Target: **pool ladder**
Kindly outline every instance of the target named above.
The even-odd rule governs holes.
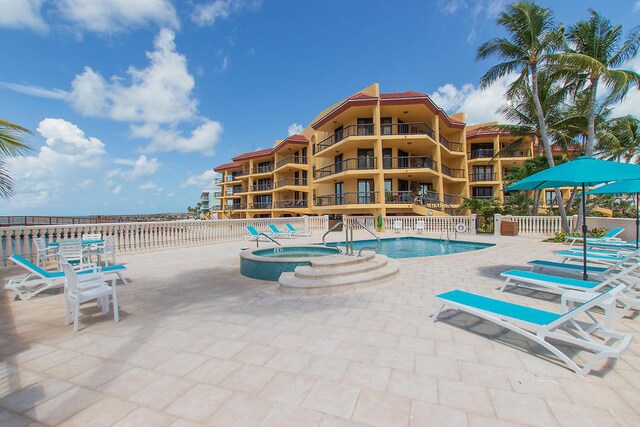
[[[262,232],[260,232],[257,237],[256,240],[256,247],[259,247],[259,240],[260,236],[262,236],[266,237],[266,238],[279,246],[283,246],[281,244],[266,234]]]
[[[441,231],[439,239],[440,241],[444,240],[442,235],[446,235],[446,241],[449,242],[450,240],[450,232],[449,228],[445,228]],[[454,240],[457,240],[457,230],[454,229]]]
[[[325,241],[326,236],[337,228],[342,225],[345,232],[345,237],[346,251],[344,255],[354,256],[354,250],[353,225],[347,223],[343,221],[340,221],[323,234],[322,241],[323,245],[329,247],[329,246]],[[377,242],[376,246],[370,247],[364,247],[359,250],[357,256],[361,257],[363,251],[368,250],[376,251],[380,247],[381,243],[380,238],[371,230],[365,225],[361,223],[357,220],[354,222],[359,225],[375,238]],[[339,252],[342,254],[342,251]]]

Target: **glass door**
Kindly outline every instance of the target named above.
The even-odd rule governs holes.
[[[358,204],[368,204],[375,203],[375,196],[373,191],[374,185],[374,181],[371,179],[367,179],[363,180],[358,180]]]

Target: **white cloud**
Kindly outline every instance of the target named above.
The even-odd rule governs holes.
[[[11,90],[33,96],[45,98],[63,100],[67,100],[69,96],[69,93],[63,90],[59,89],[48,89],[33,85],[28,85],[4,82],[0,82],[0,87],[4,87]]]
[[[149,159],[146,155],[140,155],[137,160],[123,159],[116,159],[112,162],[116,164],[131,166],[131,170],[122,172],[119,168],[108,172],[107,176],[110,178],[117,176],[121,176],[127,179],[136,179],[153,175],[157,172],[161,164],[161,162],[156,158]]]
[[[30,29],[40,33],[44,33],[48,31],[48,27],[41,15],[41,10],[42,0],[3,0],[1,5],[2,9],[0,13],[0,27],[4,27],[18,29]]]
[[[6,159],[6,164],[16,183],[16,195],[8,201],[9,208],[34,208],[50,204],[55,205],[61,203],[62,197],[76,183],[81,183],[75,187],[79,190],[91,190],[89,181],[97,181],[94,176],[103,163],[106,154],[105,145],[99,139],[92,137],[86,137],[84,132],[74,124],[61,119],[47,118],[40,122],[37,131],[46,139],[45,143],[36,154],[27,156]]]
[[[108,81],[88,66],[81,74],[76,76],[72,83],[71,100],[73,106],[82,113],[89,116],[101,116],[120,121],[164,123],[174,122],[192,118],[196,112],[197,102],[191,95],[195,84],[194,79],[187,69],[187,62],[185,56],[177,52],[172,31],[163,29],[156,38],[154,44],[155,50],[147,53],[150,63],[145,69],[130,67],[127,72],[131,84],[122,83],[128,79],[114,76]]]
[[[188,176],[186,180],[181,184],[181,188],[190,187],[204,187],[211,186],[215,177],[217,176],[217,173],[212,170],[213,169],[209,169],[198,175],[194,175]]]
[[[464,13],[464,18],[468,21],[469,33],[466,41],[471,42],[475,41],[478,27],[489,21],[493,21],[504,8],[504,0],[438,0],[436,4],[440,11],[446,15],[452,15],[459,12]]]
[[[112,193],[116,195],[120,194],[122,190],[122,185],[118,185],[112,188]]]
[[[63,19],[82,29],[100,33],[111,33],[128,29],[135,26],[144,26],[152,23],[173,28],[179,27],[179,22],[174,8],[170,0],[59,0],[58,5],[59,12]]]
[[[228,69],[229,65],[229,60],[228,56],[224,56],[221,63],[220,68],[222,71],[226,71]]]
[[[289,136],[296,134],[300,134],[304,129],[304,126],[298,123],[292,123],[288,128],[288,130],[287,131]]]
[[[438,0],[437,3],[438,8],[445,14],[451,14],[455,13],[458,9],[466,7],[466,0]]]
[[[636,2],[634,6],[634,12],[639,11],[640,9],[640,0],[636,0]]]
[[[161,188],[155,183],[151,181],[147,181],[146,183],[139,185],[138,189],[146,191],[155,190],[157,190]]]
[[[207,156],[211,156],[215,154],[215,148],[221,137],[223,129],[221,122],[204,119],[204,123],[193,130],[188,138],[183,136],[183,132],[176,127],[161,128],[157,128],[153,135],[150,135],[151,141],[143,150],[150,153],[168,151],[178,151],[186,153],[197,152]],[[142,135],[140,128],[133,128],[134,135]]]
[[[95,180],[93,179],[86,179],[82,181],[77,185],[77,188],[82,190],[86,190],[93,187],[95,184]]]
[[[451,113],[462,111],[466,113],[466,121],[470,124],[494,121],[505,121],[495,112],[499,107],[506,104],[506,100],[504,95],[509,85],[517,78],[517,74],[511,74],[499,79],[490,86],[484,89],[480,89],[469,83],[465,84],[460,88],[448,83],[440,87],[433,93],[429,95],[435,103],[448,112]]]
[[[640,118],[640,90],[638,90],[637,86],[633,86],[629,91],[623,101],[613,107],[612,112],[613,116],[616,117],[626,115],[633,115]],[[630,61],[622,66],[621,69],[628,69],[640,73],[640,56],[637,56]],[[637,7],[640,7],[640,0],[637,3]]]
[[[217,19],[224,19],[233,13],[237,13],[243,10],[257,11],[261,4],[261,0],[214,0],[196,5],[192,15],[192,19],[198,26],[213,25]]]

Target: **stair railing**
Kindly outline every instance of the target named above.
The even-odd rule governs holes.
[[[283,246],[281,244],[266,234],[262,232],[260,232],[256,238],[256,247],[259,247],[259,237],[262,236],[266,237],[266,238],[279,246]]]
[[[376,246],[372,247],[364,247],[360,249],[358,253],[358,257],[361,257],[364,250],[373,250],[375,253],[377,250],[381,245],[381,241],[378,235],[376,234],[371,230],[364,224],[360,223],[356,218],[355,222],[359,225],[375,238],[377,242]],[[353,244],[353,230],[351,230],[352,236],[352,246]]]

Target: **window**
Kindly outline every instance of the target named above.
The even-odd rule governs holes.
[[[555,190],[550,190],[552,191],[545,191],[545,204],[548,206],[557,205],[557,201],[556,197]]]
[[[392,149],[390,148],[383,148],[382,152],[383,156],[383,161],[382,159],[384,169],[390,169],[393,167],[392,164]]]
[[[390,117],[385,117],[381,118],[381,134],[384,135],[391,135],[392,133],[392,118]]]
[[[409,166],[409,153],[406,152],[402,150],[398,150],[398,154],[397,165],[398,168],[408,168]]]
[[[375,199],[373,191],[374,181],[370,179],[364,180],[358,180],[358,204],[366,204],[375,203]]]
[[[334,157],[334,163],[335,173],[339,173],[343,171],[343,154],[340,154]]]
[[[481,199],[493,199],[493,188],[491,187],[473,187],[472,192],[472,198]]]
[[[375,169],[375,164],[374,149],[357,149],[358,165],[358,169],[362,170]]]
[[[343,138],[343,126],[340,126],[334,129],[334,138],[336,143],[342,140]]]
[[[344,204],[344,183],[342,182],[339,182],[335,183],[335,191],[336,205],[340,205]]]
[[[493,166],[491,165],[482,165],[480,166],[473,166],[472,181],[494,181]]]
[[[357,135],[359,136],[363,136],[372,135],[373,133],[373,119],[371,118],[358,118],[357,121],[358,124],[357,129]]]

